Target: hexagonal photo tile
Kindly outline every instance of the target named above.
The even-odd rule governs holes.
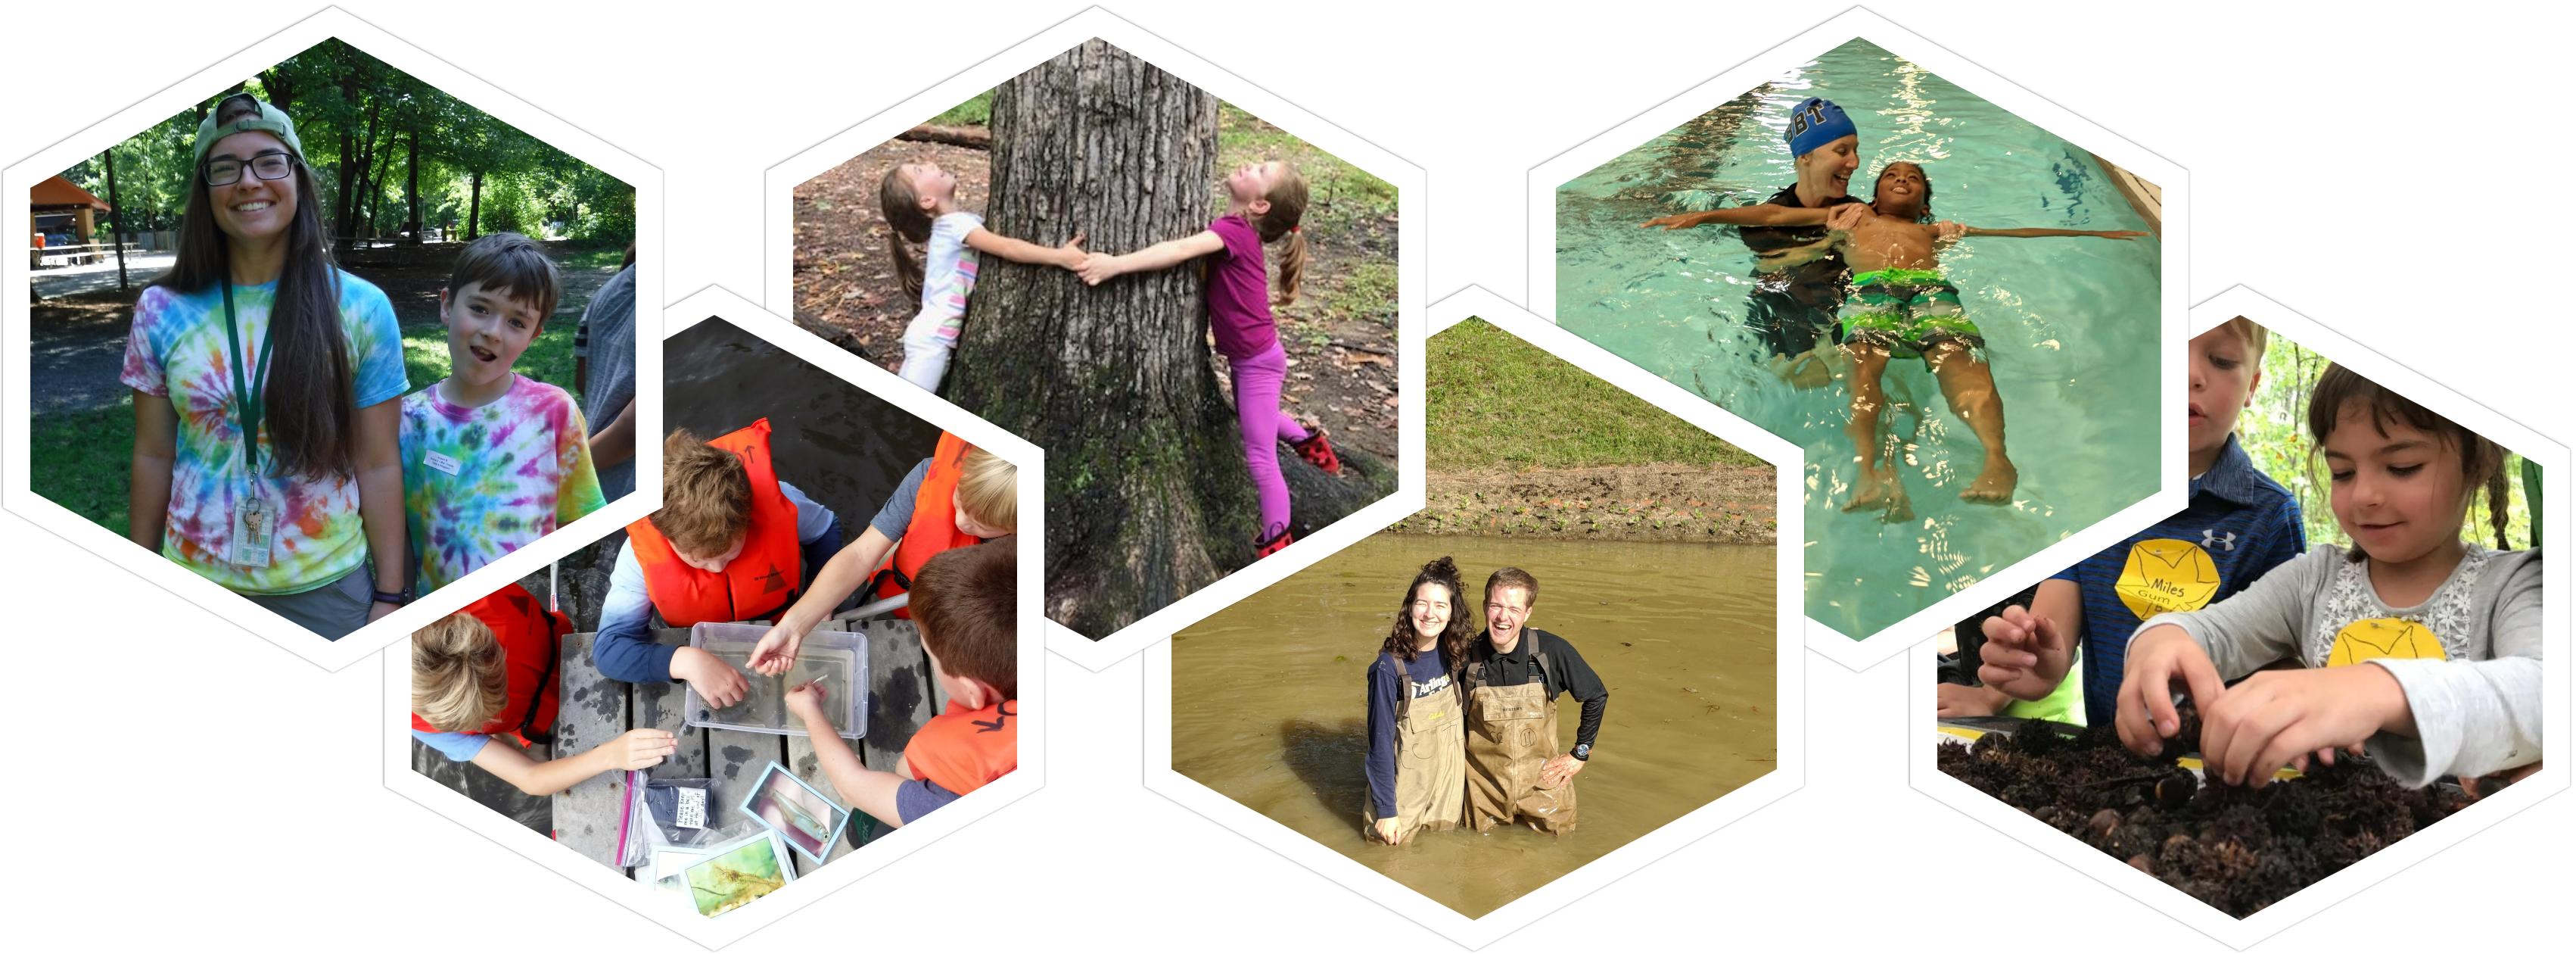
[[[2166,411],[2187,421],[2193,492],[2186,507],[2148,525],[2124,524],[2125,537],[2029,589],[1962,621],[1915,654],[1916,717],[1928,720],[1911,770],[1915,787],[2208,934],[2242,949],[2565,787],[2566,575],[2542,573],[2539,544],[2567,533],[2568,520],[2541,505],[2565,497],[2567,450],[2475,401],[2240,286],[2195,307],[2185,399]]]
[[[1105,11],[1093,7],[769,170],[771,304],[811,331],[1044,447],[1052,458],[1047,610],[1060,652],[1096,669],[1363,534],[1347,519],[1380,504],[1378,522],[1394,517],[1400,485],[1419,486],[1401,398],[1416,380],[1416,241],[1421,171]]]
[[[1042,467],[1038,449],[718,289],[672,306],[683,317],[662,347],[669,404],[661,510],[415,631],[408,651],[386,657],[387,786],[708,947],[721,946],[1040,786],[1043,780],[1042,727],[1022,759],[1017,741],[1044,705],[1037,605]]]
[[[632,386],[652,366],[632,348],[659,335],[657,270],[659,171],[333,7],[305,20],[9,168],[8,233],[32,238],[28,256],[8,256],[0,280],[32,291],[8,298],[6,419],[15,422],[5,481],[8,508],[324,668],[336,668],[532,569],[651,507],[634,493],[633,467],[659,463],[618,436],[658,421],[658,391]]]
[[[2153,501],[2149,513],[2175,510],[2180,488],[2160,465],[2179,446],[2160,372],[2180,367],[2183,170],[1867,12],[1856,8],[1532,170],[1531,302],[1568,330],[1801,446],[1806,456],[1805,615],[1816,624],[1814,646],[1847,665],[1870,665],[1908,641],[1874,634],[1919,632],[2033,581],[2030,566],[2061,564],[2102,545],[2096,525]]]
[[[1775,437],[1477,288],[1435,304],[1427,355],[1428,506],[1178,632],[1148,656],[1147,786],[1464,945],[1489,942],[1779,797],[1802,783],[1802,628],[1796,601],[1797,450]]]

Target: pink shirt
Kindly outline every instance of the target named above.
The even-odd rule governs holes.
[[[1245,217],[1237,213],[1214,220],[1207,227],[1224,241],[1224,254],[1210,263],[1206,293],[1210,319],[1217,348],[1230,359],[1238,360],[1257,356],[1277,345],[1275,324],[1267,292],[1267,271],[1260,237]]]

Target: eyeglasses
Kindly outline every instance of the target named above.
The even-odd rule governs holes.
[[[208,186],[223,186],[235,184],[241,179],[246,166],[257,179],[271,181],[287,178],[297,162],[293,157],[283,152],[266,152],[256,155],[246,162],[237,159],[219,158],[204,163],[202,174]]]

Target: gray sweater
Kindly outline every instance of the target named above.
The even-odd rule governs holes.
[[[2542,734],[2542,577],[2539,551],[2498,551],[2472,545],[2453,574],[2418,607],[2390,607],[2381,601],[2369,581],[2366,562],[2352,562],[2338,545],[2321,545],[2267,573],[2240,594],[2197,611],[2159,614],[2141,624],[2140,631],[2165,623],[2181,627],[2207,652],[2223,679],[2235,681],[2274,661],[2293,658],[2312,668],[2353,661],[2352,654],[2384,668],[2400,683],[2418,730],[2412,739],[2382,732],[2369,741],[2369,750],[2384,770],[2410,787],[2421,787],[2444,775],[2476,777],[2539,760]],[[2380,618],[2414,624],[2360,627],[2338,647],[2338,639],[2352,623]]]

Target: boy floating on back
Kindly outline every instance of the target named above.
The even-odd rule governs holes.
[[[1880,509],[1890,521],[1912,517],[1900,476],[1879,432],[1886,399],[1880,385],[1886,365],[1892,357],[1922,358],[1939,383],[1949,407],[1974,429],[1986,451],[1982,472],[1959,494],[1964,501],[2008,503],[2019,476],[2005,452],[2003,408],[1984,354],[1980,329],[1962,313],[1958,290],[1941,275],[1937,248],[1968,234],[2007,237],[2083,236],[2128,239],[2148,232],[2051,229],[1983,229],[1930,220],[1931,188],[1919,164],[1893,161],[1880,174],[1873,202],[1812,209],[1759,205],[1660,217],[1642,225],[1679,229],[1706,224],[1770,226],[1827,224],[1855,273],[1840,313],[1842,350],[1852,358],[1851,419],[1847,426],[1860,462],[1857,490],[1845,510]]]

